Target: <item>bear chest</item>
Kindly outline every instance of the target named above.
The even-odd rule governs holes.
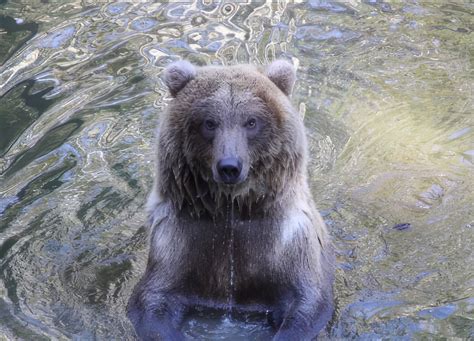
[[[185,292],[190,293],[194,296],[205,301],[214,302],[218,305],[230,303],[240,305],[260,306],[265,307],[274,305],[281,294],[281,290],[284,285],[281,281],[281,277],[275,265],[277,261],[272,258],[274,254],[270,238],[257,238],[246,231],[236,230],[224,233],[193,243],[189,250],[186,273],[183,285]]]

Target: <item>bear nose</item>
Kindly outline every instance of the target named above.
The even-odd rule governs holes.
[[[236,158],[226,158],[219,161],[217,165],[217,169],[220,176],[222,180],[225,184],[235,184],[238,182],[242,169],[242,165],[240,161]]]

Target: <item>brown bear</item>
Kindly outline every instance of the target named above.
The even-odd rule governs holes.
[[[158,136],[156,177],[147,205],[151,225],[149,258],[145,274],[136,286],[129,301],[127,314],[141,340],[177,340],[185,338],[179,326],[189,308],[199,306],[246,311],[268,311],[276,329],[274,340],[309,340],[315,338],[332,316],[334,263],[331,243],[324,223],[314,205],[307,180],[307,144],[302,117],[292,106],[288,97],[295,83],[295,71],[290,63],[278,59],[264,70],[249,65],[196,67],[185,61],[174,62],[164,72],[164,80],[173,99],[161,119]]]

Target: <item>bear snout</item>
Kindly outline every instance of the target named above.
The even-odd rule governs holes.
[[[238,183],[244,180],[242,176],[242,162],[238,159],[234,157],[229,157],[222,159],[218,162],[217,167],[217,171],[219,175],[220,180],[224,183],[229,185],[233,185]]]

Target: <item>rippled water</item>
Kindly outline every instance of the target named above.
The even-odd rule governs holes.
[[[292,98],[308,125],[312,153],[311,172],[313,193],[338,247],[337,293],[338,311],[324,338],[441,337],[474,338],[474,136],[473,107],[474,5],[467,2],[423,1],[394,2],[366,1],[331,2],[323,0],[292,3],[286,1],[217,3],[211,0],[146,4],[115,3],[100,5],[90,0],[67,2],[0,0],[0,333],[8,339],[133,339],[133,331],[124,314],[127,299],[143,271],[147,253],[144,201],[153,179],[152,150],[155,125],[168,98],[159,75],[165,64],[184,57],[198,64],[267,63],[277,57],[291,58],[298,67],[299,78]],[[252,316],[231,319],[200,313],[184,326],[190,338],[265,338],[269,333]]]

